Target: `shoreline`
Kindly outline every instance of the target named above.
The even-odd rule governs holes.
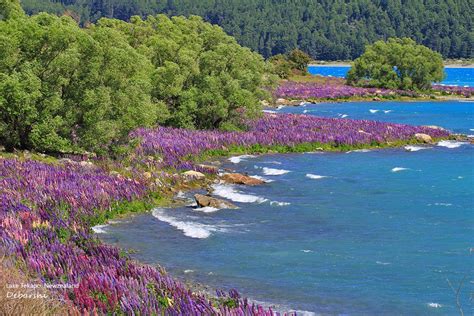
[[[221,289],[215,285],[212,285],[212,282],[208,283],[205,282],[205,274],[201,274],[200,276],[192,275],[187,276],[185,270],[170,271],[169,274],[175,279],[180,281],[188,288],[192,291],[202,294],[212,300],[217,300],[218,298],[215,293],[215,290]],[[270,308],[274,311],[283,313],[285,311],[281,309],[280,304],[257,301],[249,297],[248,302],[255,303],[266,308]],[[191,192],[197,189],[205,189],[209,187],[209,182],[201,184],[204,186],[200,187],[199,181],[196,181],[197,188],[188,189],[183,191]],[[183,202],[179,205],[175,204],[171,205],[162,205],[161,207],[169,208],[182,207],[187,206],[183,199],[179,201]],[[380,150],[398,148],[403,148],[403,145],[397,146],[381,147],[369,147],[376,150]],[[234,157],[236,154],[226,154],[228,155],[216,157],[216,158],[223,163],[223,160]],[[281,155],[299,153],[297,152],[279,153],[269,152],[267,153],[263,153],[260,155],[283,154]],[[165,265],[161,266],[161,262],[151,263],[150,265],[166,269]],[[227,172],[239,172],[237,168],[223,168]],[[292,315],[292,313],[297,312],[294,309],[290,310],[287,309],[288,315]],[[142,213],[150,213],[152,210],[147,210]],[[436,143],[442,139],[437,139],[433,141]],[[113,245],[119,248],[119,243]],[[137,258],[132,258],[137,261],[140,262]],[[241,294],[245,295],[246,293],[242,292]],[[219,178],[213,179],[218,181]],[[253,152],[248,152],[246,153],[250,154]],[[176,198],[176,193],[173,199]],[[346,151],[341,151],[342,153]]]
[[[351,67],[351,63],[347,62],[328,62],[326,63],[312,63],[308,64],[308,67]],[[474,64],[470,63],[469,64],[465,64],[459,63],[461,64],[453,63],[448,63],[444,64],[445,69],[446,68],[457,68],[470,69],[474,68]]]
[[[159,180],[167,179],[159,175],[153,178],[148,169],[139,169],[147,180],[149,190],[147,194],[122,204],[119,200],[112,201],[112,206],[107,210],[94,210],[94,213],[87,214],[89,220],[85,227],[89,229],[92,239],[98,239],[97,235],[92,234],[92,226],[104,224],[113,219],[121,218],[148,211],[157,206],[156,202],[160,200],[160,205],[165,207],[172,205],[179,190],[187,191],[197,188],[206,188],[217,179],[215,174],[206,174],[202,179],[186,178],[185,169],[172,171],[165,169],[165,174],[173,176],[173,181],[166,182],[161,186],[155,186],[151,184]],[[394,140],[388,139],[381,143],[361,143],[353,145],[333,143],[321,143],[313,142],[282,145],[277,145],[264,146],[259,144],[251,145],[229,145],[224,148],[204,150],[192,156],[194,164],[207,162],[217,159],[224,159],[235,155],[248,154],[297,153],[312,151],[344,151],[367,148],[378,149],[384,148],[399,147],[411,144],[420,144],[425,141],[416,140],[412,134],[411,138]],[[127,173],[125,166],[120,169],[113,169],[115,163],[111,160],[106,162],[95,161],[95,166],[110,174],[116,171],[119,177],[126,177]],[[71,166],[73,170],[77,168],[79,172],[84,164],[77,162],[54,160],[54,164],[61,166]],[[10,159],[14,157],[18,159],[30,160],[35,157],[25,152],[21,158],[16,155],[1,159]],[[132,261],[138,262],[137,267],[145,264],[130,257]],[[444,135],[441,139],[451,139],[452,135]],[[432,141],[438,141],[434,132]],[[105,248],[111,244],[101,242]],[[92,164],[89,160],[85,165]],[[140,165],[143,168],[147,166]]]

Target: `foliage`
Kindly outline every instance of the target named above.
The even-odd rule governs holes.
[[[270,57],[269,61],[272,66],[271,72],[283,79],[288,79],[293,72],[295,71],[302,74],[307,74],[307,67],[309,63],[312,59],[309,55],[299,49],[295,49],[287,54],[280,54]]]
[[[295,68],[301,71],[306,71],[308,65],[311,61],[312,59],[309,55],[302,51],[298,49],[295,49],[288,53],[288,60],[294,64]]]
[[[100,0],[22,0],[23,4],[29,14],[45,11],[60,14],[66,10],[77,12],[83,24],[101,17],[113,17],[127,21],[132,15],[146,16],[150,14],[163,13],[170,15],[199,15],[209,22],[222,26],[225,31],[236,38],[239,43],[261,53],[266,58],[274,55],[287,53],[295,48],[299,48],[308,53],[315,59],[330,60],[343,60],[354,59],[363,53],[365,45],[391,37],[409,37],[426,46],[441,53],[445,58],[472,58],[474,38],[472,21],[473,13],[472,1],[468,0],[360,0],[356,1],[272,0],[234,0],[230,1],[202,0]]]
[[[111,19],[102,19],[97,23],[82,30],[70,16],[58,17],[44,13],[30,17],[15,13],[0,23],[0,142],[9,150],[20,148],[51,152],[65,152],[87,150],[102,152],[124,139],[131,130],[139,126],[150,126],[160,123],[189,128],[216,128],[234,125],[242,112],[249,116],[258,114],[258,100],[265,95],[261,89],[266,65],[260,56],[239,45],[219,28],[204,22],[198,17],[170,19],[162,15],[143,20],[134,16],[130,23]],[[245,112],[237,110],[245,108]]]
[[[362,56],[356,59],[347,75],[347,83],[354,85],[359,85],[395,89],[418,89],[425,90],[431,88],[431,83],[441,81],[444,76],[443,60],[441,55],[422,45],[419,45],[414,41],[408,38],[391,38],[387,41],[378,41],[371,45],[367,46],[366,50]]]

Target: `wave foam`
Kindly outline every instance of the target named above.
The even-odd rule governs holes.
[[[171,216],[167,215],[163,209],[155,209],[152,211],[152,215],[159,220],[167,223],[184,233],[184,235],[192,238],[203,239],[207,238],[211,236],[211,232],[218,230],[216,227],[211,226],[193,222],[187,222],[179,220]]]
[[[220,210],[219,208],[209,207],[211,206],[207,206],[205,207],[196,208],[193,210],[200,212],[208,213],[212,213],[216,212]]]
[[[105,234],[108,232],[103,228],[110,226],[106,224],[104,225],[97,225],[92,227],[91,229],[92,229],[94,233],[99,234]]]
[[[236,190],[233,186],[229,185],[224,185],[218,184],[213,186],[214,191],[212,192],[215,194],[222,197],[226,198],[235,202],[248,203],[262,203],[268,200],[265,198],[253,195],[247,194],[242,193]]]
[[[437,146],[444,147],[452,149],[457,148],[461,146],[467,144],[464,142],[455,141],[449,140],[445,140],[437,143]]]
[[[433,148],[431,147],[414,146],[404,146],[405,150],[412,152],[416,152],[416,151],[428,149]]]
[[[378,112],[379,111],[381,110],[375,109],[369,109],[369,112],[373,114]]]
[[[390,113],[393,111],[391,110],[384,110],[383,112],[386,114]]]
[[[273,175],[271,176],[278,175],[282,175],[290,172],[289,170],[279,169],[275,169],[271,168],[263,167],[263,173],[266,175]]]
[[[318,179],[327,178],[327,176],[318,175],[312,174],[306,174],[306,177],[312,179]]]
[[[396,168],[392,168],[391,171],[392,172],[398,172],[402,171],[409,170],[409,168],[399,167],[394,167]]]
[[[389,265],[392,263],[388,262],[376,261],[376,264],[383,265]]]
[[[256,157],[253,155],[239,155],[241,156],[237,156],[229,158],[228,160],[233,163],[236,164],[240,163],[241,161],[246,159]]]
[[[435,308],[441,308],[442,306],[441,304],[437,303],[430,302],[432,303],[427,303],[428,307]]]
[[[275,181],[261,176],[255,175],[251,175],[250,177],[260,180],[261,180],[267,183],[272,182],[273,182]]]
[[[288,202],[286,202],[272,201],[271,200],[270,205],[274,206],[272,205],[281,206],[286,206],[292,204]]]
[[[355,153],[353,152],[358,153],[364,153],[371,152],[371,150],[367,149],[360,149],[356,150],[352,150],[345,153]]]

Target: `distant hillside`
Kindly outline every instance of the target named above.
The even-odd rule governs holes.
[[[315,59],[330,60],[354,59],[362,53],[365,45],[380,39],[394,36],[401,37],[409,37],[439,52],[446,58],[474,58],[473,50],[474,34],[472,25],[473,7],[472,0],[323,0],[319,1],[309,0],[23,0],[23,6],[29,14],[44,11],[60,14],[69,9],[82,23],[94,21],[103,16],[127,20],[130,16],[163,13],[170,15],[200,15],[210,22],[221,25],[226,32],[236,37],[239,43],[259,52],[266,57],[285,52],[297,47],[311,54]]]

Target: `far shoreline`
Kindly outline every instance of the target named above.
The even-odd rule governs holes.
[[[323,63],[314,63],[308,64],[308,67],[350,67],[351,65],[350,63],[346,62],[327,62]],[[444,64],[444,68],[463,68],[467,69],[474,68],[474,64],[464,64],[446,63],[448,64]]]

